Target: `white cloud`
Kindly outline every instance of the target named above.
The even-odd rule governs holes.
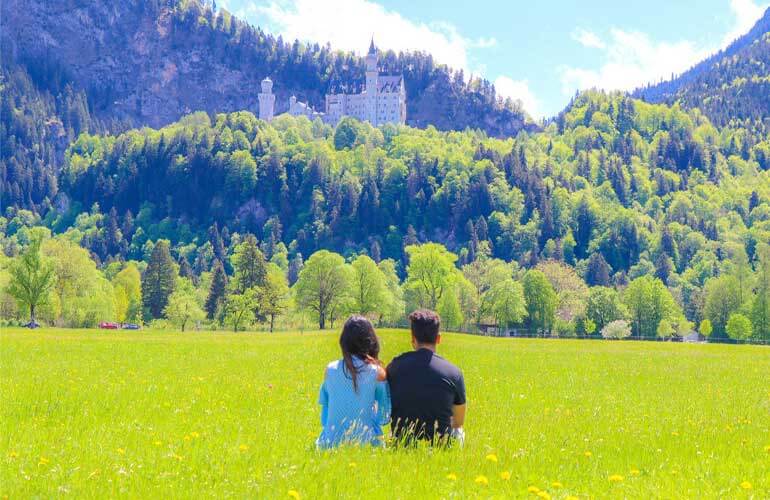
[[[379,47],[396,51],[410,51],[419,50],[429,52],[437,61],[470,72],[469,49],[493,47],[498,42],[493,38],[470,39],[462,35],[453,24],[441,22],[424,23],[412,21],[395,12],[369,0],[273,0],[266,7],[251,3],[242,11],[242,15],[289,40],[297,39],[325,44],[329,42],[333,48],[365,53],[372,35]]]
[[[685,70],[706,56],[710,51],[701,49],[691,42],[683,41],[673,43],[652,41],[645,33],[611,29],[610,39],[603,51],[605,55],[605,62],[597,70],[565,66],[560,69],[564,94],[570,94],[576,89],[584,89],[594,87],[610,90],[631,90],[642,84],[668,78]]]
[[[767,5],[757,5],[751,0],[730,0],[730,7],[735,17],[732,27],[718,45],[700,46],[692,41],[684,40],[674,42],[656,41],[644,32],[628,31],[616,28],[611,29],[609,39],[605,42],[593,32],[580,28],[576,29],[571,36],[584,46],[600,49],[603,53],[604,61],[598,69],[568,66],[558,68],[562,84],[563,94],[568,95],[579,89],[585,89],[594,87],[609,90],[631,90],[647,83],[654,83],[685,71],[711,54],[726,46],[737,37],[747,32],[762,15]]]
[[[758,5],[751,0],[730,0],[730,8],[735,16],[735,21],[732,29],[725,36],[722,41],[722,48],[728,45],[737,38],[745,34],[750,30],[763,14],[770,4]]]
[[[540,103],[530,88],[527,80],[514,80],[506,76],[500,76],[494,82],[495,88],[498,94],[504,97],[509,97],[515,100],[519,100],[526,111],[535,119],[542,117],[542,113],[540,110]]]
[[[582,45],[586,47],[593,48],[604,49],[606,46],[604,42],[599,38],[599,36],[592,32],[581,28],[575,29],[572,34],[572,38],[577,41]]]

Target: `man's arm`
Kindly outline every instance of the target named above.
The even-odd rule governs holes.
[[[451,425],[453,429],[458,429],[462,428],[464,423],[466,410],[466,395],[464,377],[460,372],[455,382],[455,390],[456,390],[452,412],[452,420]]]
[[[457,429],[462,428],[464,423],[466,410],[466,404],[453,405],[453,412],[452,416],[451,425],[453,429]]]

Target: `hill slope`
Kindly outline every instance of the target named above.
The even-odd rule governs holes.
[[[50,0],[8,0],[3,3],[3,44],[12,60],[58,66],[79,87],[87,90],[93,110],[100,117],[127,118],[137,125],[163,126],[191,111],[224,112],[240,110],[256,110],[259,81],[268,74],[275,80],[279,109],[286,109],[289,96],[294,94],[320,107],[329,84],[360,82],[363,78],[363,59],[348,53],[334,52],[329,48],[286,42],[237,20],[224,11],[213,12],[196,1],[164,0],[151,2],[136,0],[117,2],[76,0],[64,3]],[[430,55],[386,53],[382,61],[385,66],[404,70],[409,99],[409,123],[418,126],[432,124],[441,129],[480,128],[495,136],[514,134],[524,126],[526,117],[517,107],[499,103],[489,82],[464,83],[454,71],[434,63]]]
[[[324,95],[331,85],[361,82],[364,68],[362,58],[322,46],[287,43],[233,18],[226,10],[215,13],[197,0],[126,0],[121,2],[81,0],[6,0],[0,4],[2,59],[3,114],[0,137],[7,146],[0,155],[3,188],[19,205],[40,211],[56,194],[55,176],[67,145],[81,132],[118,132],[143,125],[162,127],[195,110],[213,113],[245,110],[256,111],[259,82],[266,74],[274,78],[278,111],[286,110],[290,94],[321,108]],[[435,63],[430,55],[421,53],[397,54],[386,52],[380,60],[389,69],[403,69],[408,93],[408,122],[419,127],[433,125],[442,130],[478,128],[493,136],[509,136],[536,127],[516,103],[499,99],[492,85],[484,80],[465,81],[462,74]]]
[[[672,103],[678,101],[690,108],[698,107],[717,125],[726,125],[732,120],[765,120],[770,118],[770,8],[748,33],[738,39],[724,50],[710,57],[674,79],[634,91],[634,96],[650,102]]]

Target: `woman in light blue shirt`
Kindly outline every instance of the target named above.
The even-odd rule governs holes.
[[[339,340],[342,353],[342,359],[329,363],[326,369],[324,380],[320,390],[319,403],[322,407],[321,414],[322,431],[316,443],[319,448],[331,448],[344,444],[370,444],[376,446],[382,445],[382,434],[381,426],[388,422],[390,414],[390,400],[385,370],[378,358],[380,347],[378,338],[370,321],[362,316],[353,315],[345,323]]]

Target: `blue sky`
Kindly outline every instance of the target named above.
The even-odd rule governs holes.
[[[333,48],[365,52],[372,33],[378,46],[386,49],[430,51],[438,61],[494,81],[499,93],[519,99],[534,117],[551,116],[563,108],[576,90],[594,87],[626,90],[679,73],[749,30],[770,4],[769,0],[639,0],[612,1],[478,0],[474,1],[432,0],[218,0],[218,4],[251,23],[285,38],[331,44]]]

